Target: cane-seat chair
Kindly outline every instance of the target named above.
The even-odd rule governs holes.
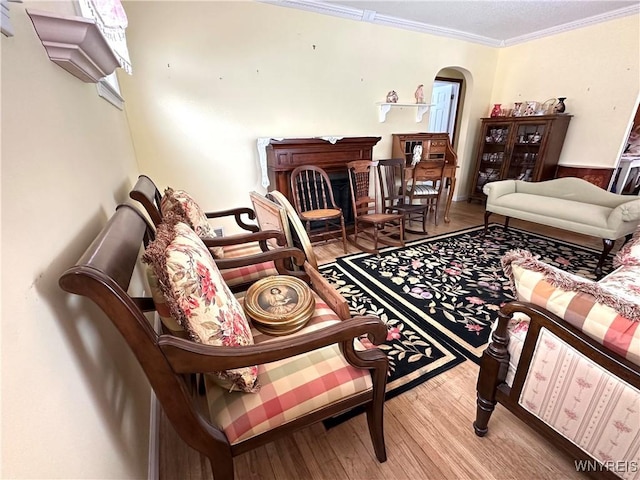
[[[343,244],[344,253],[347,253],[346,232],[344,216],[341,208],[337,206],[334,197],[331,181],[327,173],[320,167],[309,165],[296,167],[292,172],[290,180],[293,199],[293,204],[298,215],[305,226],[308,235],[311,241],[324,240],[335,237],[339,234]]]
[[[355,246],[362,250],[372,253],[377,254],[379,250],[379,244],[390,246],[404,246],[404,214],[394,213],[387,213],[383,211],[379,191],[379,183],[376,179],[378,161],[359,160],[347,163],[354,216],[354,232],[352,240]],[[369,242],[374,246],[363,244],[362,240]]]
[[[166,332],[158,334],[145,314],[157,308],[151,298],[133,296],[128,293],[132,278],[136,276],[140,249],[156,233],[143,215],[129,204],[118,209],[75,265],[64,272],[59,281],[62,290],[87,297],[98,305],[124,338],[142,368],[168,419],[179,436],[190,446],[208,458],[215,480],[234,479],[233,457],[357,406],[365,406],[370,434],[378,462],[385,462],[386,458],[383,430],[384,397],[388,364],[387,356],[378,347],[363,349],[356,339],[366,334],[375,345],[385,341],[387,329],[381,320],[375,317],[351,317],[345,299],[327,283],[321,275],[306,262],[302,251],[288,247],[261,253],[278,264],[280,274],[285,273],[284,257],[304,267],[305,279],[315,299],[315,309],[309,323],[294,335],[275,337],[254,332],[252,342],[231,346],[219,346],[199,337],[192,328],[182,337]],[[232,302],[236,318],[242,308],[220,280],[212,258],[201,241],[185,223],[172,226],[170,221],[158,227],[159,235],[146,249],[145,261],[151,251],[168,261],[154,263],[154,268],[191,268],[187,284],[162,290],[175,303],[181,298],[196,295],[195,301],[211,294],[216,296],[208,302]],[[262,387],[258,392],[229,391],[212,382],[214,373],[248,368]],[[195,255],[200,252],[196,269],[190,257],[174,256],[186,250]],[[171,306],[171,316],[178,310],[178,318],[187,311]],[[204,393],[200,387],[203,375],[205,379]],[[202,269],[208,274],[198,280]],[[173,232],[164,232],[164,228],[174,228]],[[212,291],[211,284],[221,287]],[[253,383],[252,391],[259,387]]]
[[[422,160],[416,164],[411,172],[411,178],[408,183],[407,194],[411,204],[422,203],[428,206],[429,210],[434,211],[434,224],[438,226],[438,207],[440,202],[440,198],[445,187],[445,160]]]
[[[427,214],[429,206],[421,203],[415,204],[411,203],[407,194],[407,183],[406,172],[412,167],[407,167],[405,159],[401,158],[396,158],[392,159],[384,159],[378,160],[378,176],[384,211],[388,213],[399,213],[404,215],[405,219],[405,232],[427,235],[426,224]],[[414,230],[409,228],[413,221],[416,220],[422,224],[422,230]]]

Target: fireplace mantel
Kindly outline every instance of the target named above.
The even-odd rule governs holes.
[[[346,163],[357,160],[371,160],[373,147],[380,141],[381,137],[344,137],[332,142],[319,138],[294,138],[277,140],[271,139],[266,147],[268,176],[270,183],[269,189],[281,191],[288,199],[292,199],[290,189],[290,174],[292,170],[301,165],[314,165],[320,167],[329,173],[346,172]]]

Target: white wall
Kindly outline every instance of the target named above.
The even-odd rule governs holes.
[[[442,68],[455,67],[468,71],[467,99],[458,148],[462,178],[468,170],[478,124],[475,120],[487,112],[499,50],[475,44],[255,2],[125,2],[129,20],[128,37],[131,56],[135,64],[135,74],[121,81],[139,165],[162,188],[168,185],[189,190],[205,208],[213,210],[249,204],[249,190],[262,191],[256,146],[257,137],[379,136],[383,138],[373,150],[374,158],[385,158],[391,154],[391,133],[427,131],[428,117],[416,124],[415,108],[391,110],[385,123],[379,123],[376,102],[383,102],[389,89],[398,91],[400,103],[415,103],[413,94],[418,84],[425,84],[425,96],[430,99],[432,82]],[[468,189],[463,181],[458,184],[462,193]]]
[[[560,96],[566,97],[567,113],[573,114],[559,164],[604,167],[615,167],[624,144],[640,90],[640,16],[634,15],[506,48],[500,52],[494,92],[490,103],[500,103],[509,108],[513,108],[513,102],[531,100],[541,101]]]
[[[15,37],[2,37],[2,143],[1,147],[2,253],[2,317],[1,321],[2,411],[2,478],[76,479],[99,478],[103,479],[146,478],[148,460],[149,386],[140,369],[110,321],[88,301],[62,291],[57,284],[60,274],[77,260],[121,200],[125,200],[138,171],[125,114],[97,96],[95,84],[85,84],[50,61],[25,12],[25,7],[74,14],[73,4],[69,1],[9,4]]]

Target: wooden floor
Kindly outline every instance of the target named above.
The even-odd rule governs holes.
[[[327,431],[321,424],[299,431],[291,437],[277,441],[235,458],[236,479],[349,479],[558,479],[585,478],[575,471],[573,460],[550,445],[518,419],[498,405],[489,424],[489,432],[485,438],[476,437],[472,428],[475,412],[475,384],[479,367],[470,360],[385,403],[385,434],[388,459],[383,465],[376,461],[363,414]],[[189,479],[196,480],[213,478],[207,460],[181,442],[162,414],[160,430],[160,480]],[[429,236],[483,224],[484,207],[475,203],[457,202],[451,208],[451,223],[434,226],[432,220],[429,226]],[[603,248],[600,240],[512,219],[510,225],[598,249]],[[343,255],[341,241],[314,247],[321,264]],[[503,217],[495,215],[490,220],[501,222]],[[349,254],[359,251],[350,245]]]

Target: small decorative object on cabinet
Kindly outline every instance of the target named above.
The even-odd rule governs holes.
[[[566,106],[564,102],[566,99],[566,97],[558,97],[558,103],[554,106],[555,113],[560,114],[565,112],[566,108]]]
[[[515,102],[514,104],[514,108],[512,112],[512,115],[517,117],[522,116],[522,102]]]
[[[537,115],[533,116],[490,118],[483,118],[478,140],[475,172],[471,182],[471,189],[469,193],[469,201],[474,200],[485,201],[486,198],[482,190],[485,183],[492,181],[507,179],[518,179],[528,181],[542,181],[554,178],[558,161],[571,117],[571,115]]]
[[[529,116],[536,115],[536,111],[537,112],[539,107],[539,103],[536,101],[528,101],[525,109],[523,113],[524,116]]]
[[[397,103],[398,99],[398,97],[397,93],[393,90],[392,90],[387,94],[386,98],[386,102],[389,103]]]
[[[497,117],[501,116],[501,104],[495,104],[490,114],[491,117]]]

